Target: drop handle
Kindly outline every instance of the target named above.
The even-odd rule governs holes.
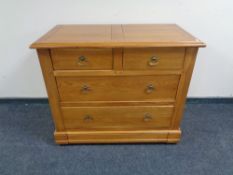
[[[87,85],[83,85],[81,88],[81,92],[85,94],[91,91],[91,88]]]
[[[150,94],[151,93],[154,91],[155,91],[155,86],[152,84],[148,84],[150,85],[147,85],[146,89],[146,93]]]
[[[77,64],[81,66],[83,66],[87,64],[88,63],[88,59],[84,56],[80,56],[77,61]]]
[[[86,122],[90,122],[94,120],[92,116],[90,115],[85,115],[83,119],[85,123]]]
[[[159,58],[155,56],[153,56],[149,59],[148,64],[150,66],[156,66],[159,62]]]
[[[144,122],[148,122],[152,120],[153,119],[151,115],[152,114],[146,113],[143,118],[143,119]]]

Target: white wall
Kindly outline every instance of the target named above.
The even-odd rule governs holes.
[[[81,23],[177,23],[195,36],[207,43],[207,48],[200,49],[189,93],[189,97],[232,97],[233,93],[233,58],[232,54],[233,48],[233,1],[229,0],[150,0],[18,0],[0,0],[0,98],[11,97],[46,97],[46,94],[41,72],[35,51],[28,48],[32,42],[44,33],[57,24]]]

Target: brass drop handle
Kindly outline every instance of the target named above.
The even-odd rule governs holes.
[[[87,85],[83,85],[81,88],[81,92],[83,93],[87,93],[91,91],[91,88]]]
[[[85,122],[90,122],[94,120],[92,116],[90,115],[85,115],[83,119]]]
[[[84,56],[80,56],[78,59],[77,64],[81,66],[86,65],[88,63],[88,59]]]
[[[156,66],[159,62],[159,58],[155,56],[152,56],[148,62],[148,65],[151,66]]]
[[[152,120],[153,119],[151,115],[152,114],[146,113],[144,116],[143,120],[144,122],[148,122]]]
[[[147,85],[146,89],[146,93],[150,94],[151,93],[154,91],[155,91],[155,86],[152,84],[148,84],[150,85]]]

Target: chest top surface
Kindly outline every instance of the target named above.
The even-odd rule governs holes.
[[[115,24],[117,25],[58,25],[56,26],[30,46],[32,48],[58,48],[87,47],[204,47],[205,44],[184,30],[176,24],[125,24],[121,25]]]

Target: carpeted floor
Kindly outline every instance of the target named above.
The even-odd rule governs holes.
[[[186,105],[186,111],[182,126],[183,133],[181,142],[178,144],[137,144],[100,145],[83,145],[59,146],[54,143],[52,134],[53,130],[53,125],[51,120],[49,106],[45,103],[20,104],[16,103],[0,103],[0,175],[54,175],[58,174],[65,175],[131,175],[233,175],[233,104],[190,104]]]

